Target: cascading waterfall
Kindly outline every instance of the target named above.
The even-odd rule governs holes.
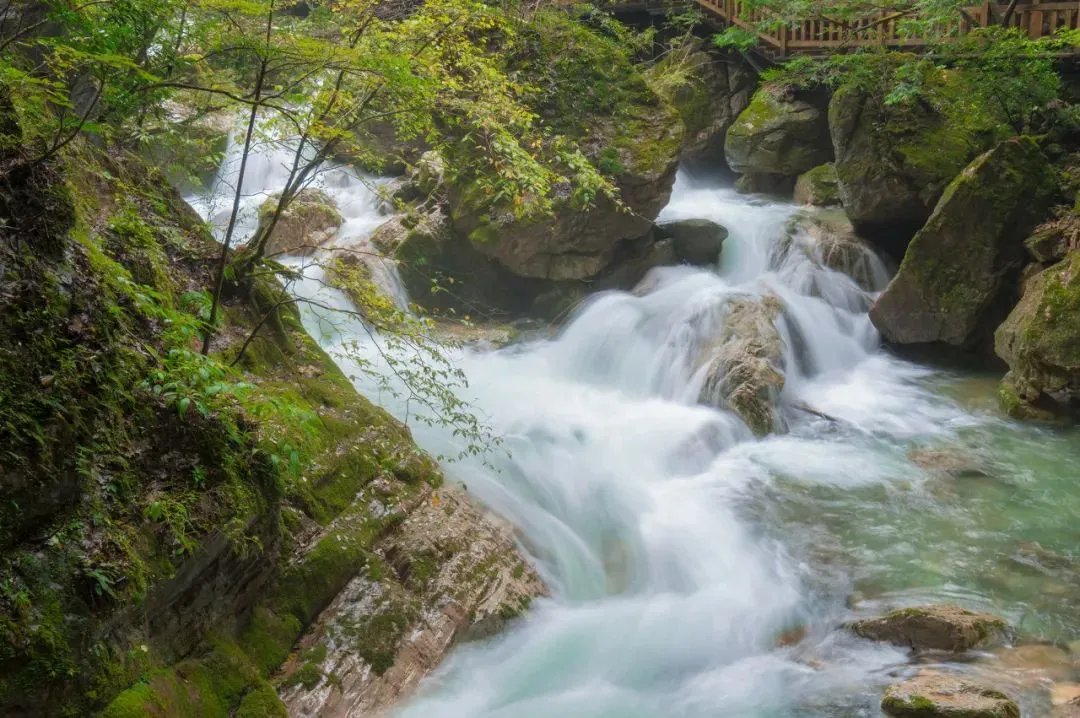
[[[989,605],[988,566],[996,565],[1008,537],[971,551],[962,537],[998,515],[981,503],[943,510],[926,499],[936,490],[907,458],[911,446],[942,441],[984,445],[1015,426],[958,404],[940,388],[954,378],[885,355],[865,312],[874,294],[817,261],[812,239],[788,226],[796,208],[752,200],[681,174],[663,219],[703,216],[731,230],[717,271],[678,267],[655,269],[635,293],[612,292],[596,295],[579,308],[557,337],[490,352],[463,350],[455,357],[472,382],[466,399],[504,438],[508,453],[446,465],[447,474],[512,523],[552,591],[525,619],[494,640],[460,646],[419,697],[399,711],[403,718],[547,718],[873,715],[888,673],[907,661],[902,650],[861,641],[835,628],[851,613],[844,602],[863,594],[884,602],[907,594]],[[735,415],[696,403],[703,380],[699,355],[722,324],[732,298],[778,298],[786,383],[779,399],[787,432],[758,441]],[[307,307],[304,322],[363,390],[403,418],[408,409],[357,370],[355,344],[371,345],[365,332]],[[365,234],[383,220],[368,181],[342,170],[324,183],[349,219],[339,236]],[[270,151],[249,170],[251,207],[280,185],[281,158]],[[419,443],[433,453],[453,456],[460,448],[448,428],[418,424],[413,429]],[[1038,599],[1015,585],[996,608],[1016,621]],[[1073,627],[1067,611],[1035,606],[1030,613],[1049,631]],[[338,307],[348,302],[314,277],[294,290]],[[1000,472],[1021,479],[1023,460],[997,456]],[[878,289],[887,278],[886,269],[871,255],[865,269]],[[1048,436],[1027,434],[1039,451],[1070,451]],[[1058,494],[1041,490],[1013,497],[1037,507]],[[194,202],[206,216],[215,217],[210,204]],[[896,506],[917,506],[916,516]]]
[[[385,220],[384,201],[375,190],[387,180],[362,174],[347,166],[334,166],[320,170],[309,186],[325,193],[332,199],[344,221],[327,247],[358,255],[371,270],[373,281],[403,309],[408,305],[408,299],[394,263],[381,260],[369,241],[371,233]],[[288,183],[296,147],[294,143],[263,140],[253,143],[247,162],[241,189],[242,196],[233,239],[233,245],[239,247],[251,238],[258,227],[260,206]],[[208,193],[186,197],[189,204],[208,221],[220,240],[226,232],[239,175],[243,145],[231,135],[222,164]],[[310,282],[322,282],[323,266],[294,259],[293,264],[303,269]]]

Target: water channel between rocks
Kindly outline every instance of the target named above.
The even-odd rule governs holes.
[[[522,620],[494,640],[460,645],[418,698],[400,710],[402,718],[601,718],[690,718],[724,716],[877,716],[882,687],[912,670],[905,650],[857,639],[839,627],[844,620],[898,606],[947,600],[1007,617],[1026,640],[1065,643],[1080,633],[1077,551],[1080,544],[1080,432],[1033,427],[1004,419],[996,409],[996,377],[946,372],[894,358],[884,351],[866,313],[874,295],[843,274],[824,267],[785,229],[797,208],[756,200],[681,174],[661,219],[708,218],[731,231],[716,271],[679,267],[656,269],[635,293],[607,292],[586,300],[554,337],[487,351],[465,349],[455,358],[471,381],[465,397],[504,439],[508,453],[446,465],[446,473],[514,525],[552,591]],[[784,432],[758,440],[734,415],[696,403],[705,376],[694,367],[724,321],[731,298],[754,299],[770,295],[780,300],[786,383],[779,399]],[[347,220],[337,236],[361,239],[383,220],[372,192],[356,175],[338,170],[324,184]],[[371,342],[360,328],[328,322],[310,306],[304,317],[311,333],[346,366],[343,344]],[[1043,715],[1049,704],[1045,683],[1014,672],[1010,689],[1028,715]],[[435,454],[456,454],[459,447],[449,429],[414,425],[417,442]],[[275,189],[275,160],[269,155],[254,163],[247,180],[254,202]],[[949,670],[992,675],[1002,659],[988,654]],[[310,280],[298,290],[334,305],[346,301],[336,292]],[[405,407],[360,378],[359,388],[403,418]],[[866,272],[882,288],[886,267],[874,262]]]

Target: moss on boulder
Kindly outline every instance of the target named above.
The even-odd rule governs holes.
[[[1046,410],[1080,400],[1080,251],[1073,251],[1063,260],[1031,279],[1021,300],[995,332],[995,352],[1011,368],[1002,388],[1003,407],[1012,415],[1024,418],[1048,418]]]
[[[930,216],[946,187],[975,156],[989,148],[1001,136],[998,119],[990,109],[972,105],[970,101],[959,96],[964,88],[955,73],[942,71],[927,79],[928,91],[945,99],[935,104],[912,101],[887,105],[883,98],[853,86],[842,86],[833,93],[828,112],[840,197],[845,208],[859,233],[872,238],[899,259],[907,241]]]
[[[773,86],[764,86],[756,91],[748,107],[741,112],[728,130],[725,141],[725,155],[730,169],[741,174],[770,175],[784,177],[795,177],[832,159],[826,114],[811,102],[791,96],[783,89]]]
[[[732,52],[720,52],[706,46],[705,41],[696,37],[691,37],[668,53],[645,73],[646,80],[657,93],[677,109],[685,130],[683,160],[693,165],[715,170],[724,166],[724,142],[727,131],[741,112],[747,107],[757,83],[757,73],[739,54]]]
[[[794,201],[799,204],[825,207],[840,205],[841,201],[835,166],[831,163],[826,163],[807,171],[799,176],[796,181],[794,191]]]
[[[940,604],[898,609],[878,618],[864,619],[848,623],[847,627],[861,637],[908,647],[916,651],[936,650],[962,652],[999,643],[1005,639],[1008,626],[1004,620],[991,614],[972,611],[950,604]]]
[[[1057,190],[1053,173],[1033,139],[1021,137],[1006,141],[976,159],[949,185],[927,223],[912,240],[897,274],[870,311],[871,319],[887,341],[897,344],[939,343],[966,349],[981,349],[1002,315],[1001,306],[1008,301],[1024,259],[1023,239],[1045,216]]]
[[[1005,694],[992,688],[941,672],[924,670],[914,678],[889,687],[881,703],[881,710],[892,718],[1020,718],[1020,710],[1016,703]]]
[[[526,101],[554,131],[577,142],[598,170],[611,177],[619,192],[619,203],[601,194],[588,207],[574,199],[569,186],[556,189],[553,216],[524,217],[519,206],[491,200],[482,184],[454,170],[456,164],[468,164],[468,157],[456,157],[454,147],[448,151],[447,203],[453,227],[479,253],[520,277],[553,281],[586,279],[597,276],[612,262],[620,243],[648,235],[653,220],[669,199],[685,134],[679,113],[652,90],[627,47],[616,38],[592,29],[560,9],[543,9],[531,16],[506,62],[532,90]]]
[[[296,195],[278,219],[266,244],[267,256],[285,254],[309,254],[331,238],[344,221],[332,198],[323,191],[312,188],[304,188]],[[276,195],[267,199],[259,209],[259,227],[256,233],[257,237],[271,221],[279,200]]]

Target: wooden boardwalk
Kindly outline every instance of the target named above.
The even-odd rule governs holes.
[[[829,53],[862,46],[876,46],[894,48],[914,48],[927,44],[925,39],[902,34],[900,30],[903,19],[910,16],[906,12],[883,10],[854,21],[846,22],[821,18],[807,19],[793,25],[785,24],[767,32],[761,32],[762,23],[768,19],[762,10],[748,10],[740,0],[695,0],[705,12],[725,26],[734,25],[752,32],[758,36],[763,49],[776,58],[797,54],[814,54]],[[1061,28],[1076,29],[1080,20],[1080,1],[1064,2],[1044,2],[1030,0],[1016,3],[1009,20],[1008,26],[1024,29],[1033,39],[1055,34]],[[966,7],[958,13],[955,22],[942,30],[947,34],[963,34],[973,29],[1000,24],[1007,12],[1008,5],[986,4]]]

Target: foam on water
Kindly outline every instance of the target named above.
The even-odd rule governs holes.
[[[455,358],[471,380],[467,399],[504,436],[509,454],[489,457],[495,468],[474,460],[448,464],[446,473],[517,527],[522,544],[551,588],[551,597],[537,601],[527,618],[494,640],[460,646],[418,697],[400,710],[401,718],[681,718],[731,716],[872,715],[886,677],[881,669],[904,662],[900,650],[856,640],[834,629],[845,610],[841,591],[825,590],[785,536],[760,530],[743,509],[748,491],[783,480],[831,491],[900,485],[911,471],[899,447],[906,438],[949,435],[972,417],[925,387],[929,371],[884,355],[866,313],[874,294],[814,261],[807,236],[785,229],[796,208],[749,199],[681,174],[663,220],[703,216],[729,228],[720,266],[712,270],[679,267],[654,270],[637,293],[609,292],[590,298],[555,338],[491,353],[463,351]],[[700,355],[723,323],[730,300],[768,295],[780,299],[786,383],[779,401],[789,433],[758,441],[734,414],[695,403],[701,386]],[[407,408],[379,391],[341,347],[369,341],[361,326],[327,321],[308,306],[304,322],[368,394],[402,417]],[[360,208],[342,232],[368,231],[381,220],[366,181],[344,171],[325,187],[340,202]],[[417,440],[432,453],[454,455],[460,447],[449,429],[416,425]],[[274,190],[274,159],[252,170],[251,192]],[[334,305],[345,300],[313,278],[295,290]],[[796,645],[778,645],[778,637],[796,625],[808,632]],[[870,273],[880,286],[887,271],[871,257]]]

